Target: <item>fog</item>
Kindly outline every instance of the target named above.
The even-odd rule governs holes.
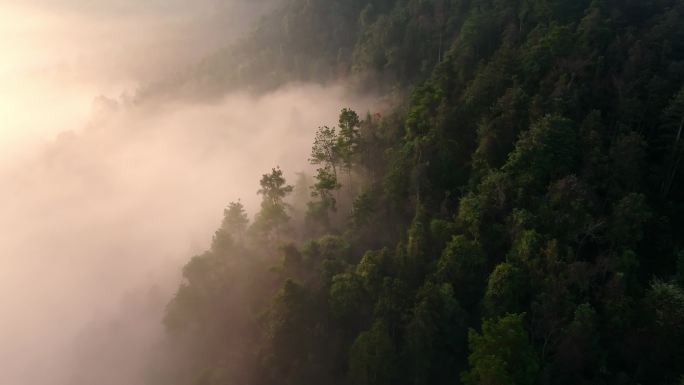
[[[52,137],[55,133],[72,128],[89,117],[93,97],[101,94],[113,96],[132,95],[138,86],[167,77],[231,42],[249,28],[250,23],[278,0],[249,0],[145,1],[141,2],[124,0],[0,0],[0,115],[0,160],[7,157],[9,151],[14,156],[37,139]]]
[[[178,284],[180,268],[192,255],[206,248],[228,202],[241,198],[252,215],[258,206],[257,193],[259,176],[279,164],[291,181],[295,173],[307,169],[306,161],[315,128],[323,124],[334,124],[340,107],[349,106],[364,111],[371,101],[347,94],[343,88],[301,84],[288,86],[261,96],[235,91],[212,103],[131,104],[128,97],[138,86],[180,68],[242,32],[245,26],[216,27],[231,20],[257,17],[265,3],[230,3],[165,1],[146,2],[30,0],[17,5],[0,0],[0,80],[8,85],[0,90],[0,308],[0,383],[22,385],[141,384],[146,358],[162,335],[161,320],[163,309]],[[212,37],[217,32],[229,34],[220,39]]]

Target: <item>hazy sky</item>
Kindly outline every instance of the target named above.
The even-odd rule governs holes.
[[[50,138],[56,133],[84,123],[91,111],[93,98],[99,95],[118,97],[125,93],[132,94],[139,84],[161,78],[190,64],[216,49],[227,44],[245,30],[251,21],[276,0],[240,0],[226,1],[204,0],[185,1],[175,0],[0,0],[0,115],[0,161],[36,139]]]

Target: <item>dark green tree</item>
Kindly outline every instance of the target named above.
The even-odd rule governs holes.
[[[540,366],[538,360],[536,352],[531,344],[527,333],[523,325],[524,314],[510,314],[498,319],[483,321],[481,334],[471,329],[468,337],[470,352],[468,360],[470,369],[461,376],[465,385],[531,385],[537,383]]]
[[[287,184],[282,171],[280,168],[273,168],[270,174],[264,174],[260,181],[261,188],[258,190],[258,194],[262,196],[261,209],[257,215],[253,226],[258,233],[270,239],[273,238],[278,239],[283,232],[290,218],[287,212],[288,205],[284,202],[285,197],[293,191],[293,186]]]
[[[238,202],[230,202],[228,208],[224,209],[224,217],[220,228],[237,238],[241,238],[247,229],[249,222],[249,218],[248,218],[243,204],[238,199]]]
[[[377,321],[370,330],[362,332],[356,339],[351,347],[349,367],[350,377],[354,384],[363,385],[391,385],[397,380],[399,357],[393,342],[386,326],[382,321]]]

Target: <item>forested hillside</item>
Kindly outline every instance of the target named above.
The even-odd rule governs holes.
[[[251,221],[235,196],[209,250],[193,258],[183,269],[184,279],[166,312],[168,356],[153,365],[149,381],[166,384],[221,385],[225,384],[286,385],[323,384],[375,385],[504,384],[684,384],[684,189],[681,160],[684,147],[684,0],[284,0],[281,9],[265,17],[246,39],[174,79],[148,87],[141,96],[172,88],[188,95],[216,95],[231,87],[269,88],[290,81],[340,81],[395,96],[396,104],[390,111],[358,113],[342,107],[337,127],[312,127],[310,162],[318,173],[288,181],[276,165],[260,178],[261,209]]]

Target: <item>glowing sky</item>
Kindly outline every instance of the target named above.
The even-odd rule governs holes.
[[[95,98],[100,95],[117,98],[124,92],[133,93],[138,84],[154,80],[181,69],[226,43],[229,35],[236,35],[253,14],[268,0],[251,2],[203,0],[195,1],[165,0],[127,1],[119,0],[0,0],[0,163],[29,143],[52,138],[58,132],[78,129],[86,123]]]
[[[20,7],[0,3],[0,85],[0,150],[5,154],[27,139],[49,134],[71,127],[84,119],[88,111],[87,100],[83,96],[91,91],[84,82],[67,81],[69,62],[64,59],[67,54],[76,56],[74,41],[68,38],[69,29],[64,26],[66,21],[48,13],[37,11],[29,7]]]

